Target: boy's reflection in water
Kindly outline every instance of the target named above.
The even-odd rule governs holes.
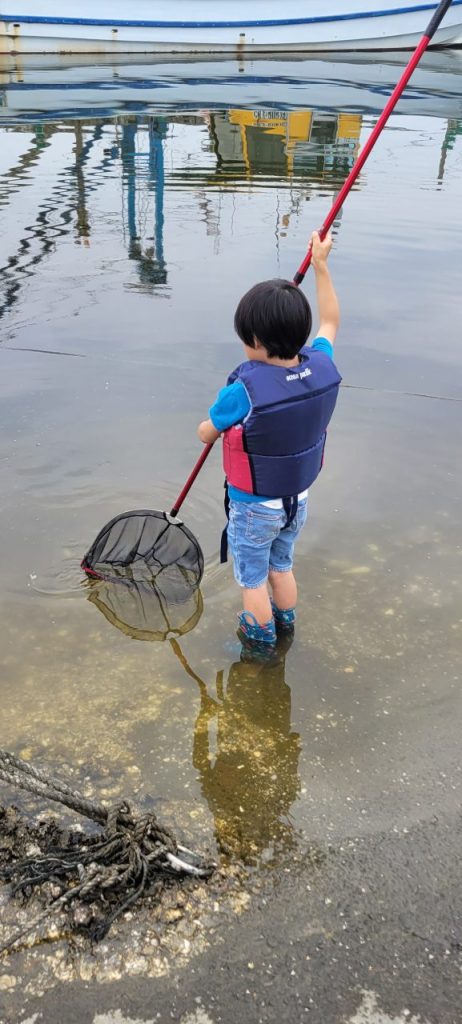
[[[148,641],[168,640],[187,674],[197,682],[200,694],[200,709],[194,726],[193,763],[200,776],[202,792],[214,817],[217,845],[222,852],[252,864],[263,852],[270,856],[275,847],[292,845],[294,832],[288,815],[300,789],[298,766],[301,745],[299,735],[291,730],[291,691],[285,681],[285,658],[292,640],[280,640],[271,661],[262,663],[243,651],[240,660],[231,665],[226,686],[223,671],[217,674],[217,699],[210,698],[205,682],[192,670],[171,630],[178,636],[188,633],[199,621],[203,606],[199,589],[177,595],[177,604],[169,605],[157,586],[147,584],[123,586],[112,582],[88,581],[88,598],[116,628],[133,639]],[[216,742],[212,751],[211,733],[216,730]]]
[[[194,730],[193,763],[199,773],[203,794],[214,817],[217,843],[221,851],[250,863],[265,851],[271,851],[274,846],[292,845],[293,829],[288,814],[300,790],[298,765],[301,746],[299,735],[291,730],[291,691],[285,680],[285,658],[289,645],[286,640],[285,646],[279,646],[272,662],[264,663],[253,660],[243,652],[241,659],[231,666],[226,686],[223,671],[217,675],[217,701],[209,697],[204,686],[200,687],[201,703]],[[211,733],[213,724],[216,728],[216,751],[211,749]]]

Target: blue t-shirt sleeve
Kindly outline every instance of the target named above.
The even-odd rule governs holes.
[[[250,413],[251,404],[246,389],[240,381],[235,381],[234,383],[221,389],[215,402],[211,407],[209,411],[209,415],[215,429],[221,432],[226,430],[233,425],[242,421]]]
[[[328,355],[332,360],[334,355],[334,349],[332,343],[327,339],[323,337],[316,337],[311,346],[312,350],[317,351],[321,351]]]

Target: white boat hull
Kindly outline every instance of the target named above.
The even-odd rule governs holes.
[[[54,0],[9,0],[9,9],[0,13],[0,53],[28,54],[37,53],[230,53],[242,55],[254,52],[297,52],[410,48],[416,45],[437,6],[436,0],[330,0],[270,0],[135,0],[128,4],[122,0],[70,0],[64,5]],[[454,1],[433,41],[435,45],[448,46],[462,45],[462,0]]]
[[[405,55],[385,53],[378,62],[355,54],[343,54],[331,59],[253,60],[239,63],[230,60],[137,62],[136,58],[113,61],[103,57],[95,66],[90,58],[36,57],[25,63],[9,58],[0,59],[0,123],[55,119],[61,117],[84,118],[91,116],[101,117],[134,113],[154,114],[173,108],[178,111],[241,108],[284,110],[312,109],[375,114],[381,111],[406,62]],[[425,55],[399,103],[398,113],[462,119],[462,53],[437,52]]]

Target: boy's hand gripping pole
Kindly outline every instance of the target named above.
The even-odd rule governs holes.
[[[402,76],[389,99],[382,113],[349,174],[332,207],[319,232],[322,241],[332,226],[374,146],[418,64],[451,5],[452,0],[442,0],[438,6],[421,40],[411,58]],[[294,283],[300,286],[311,263],[312,255],[312,249],[311,244],[305,257],[294,277]]]

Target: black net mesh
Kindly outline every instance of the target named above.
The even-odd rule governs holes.
[[[123,578],[128,582],[158,584],[160,574],[164,578],[163,591],[171,586],[174,601],[184,580],[196,587],[203,576],[204,563],[202,551],[195,537],[179,519],[173,519],[163,512],[144,510],[133,510],[117,516],[102,529],[82,561],[82,567],[90,576],[108,581],[119,581]]]

